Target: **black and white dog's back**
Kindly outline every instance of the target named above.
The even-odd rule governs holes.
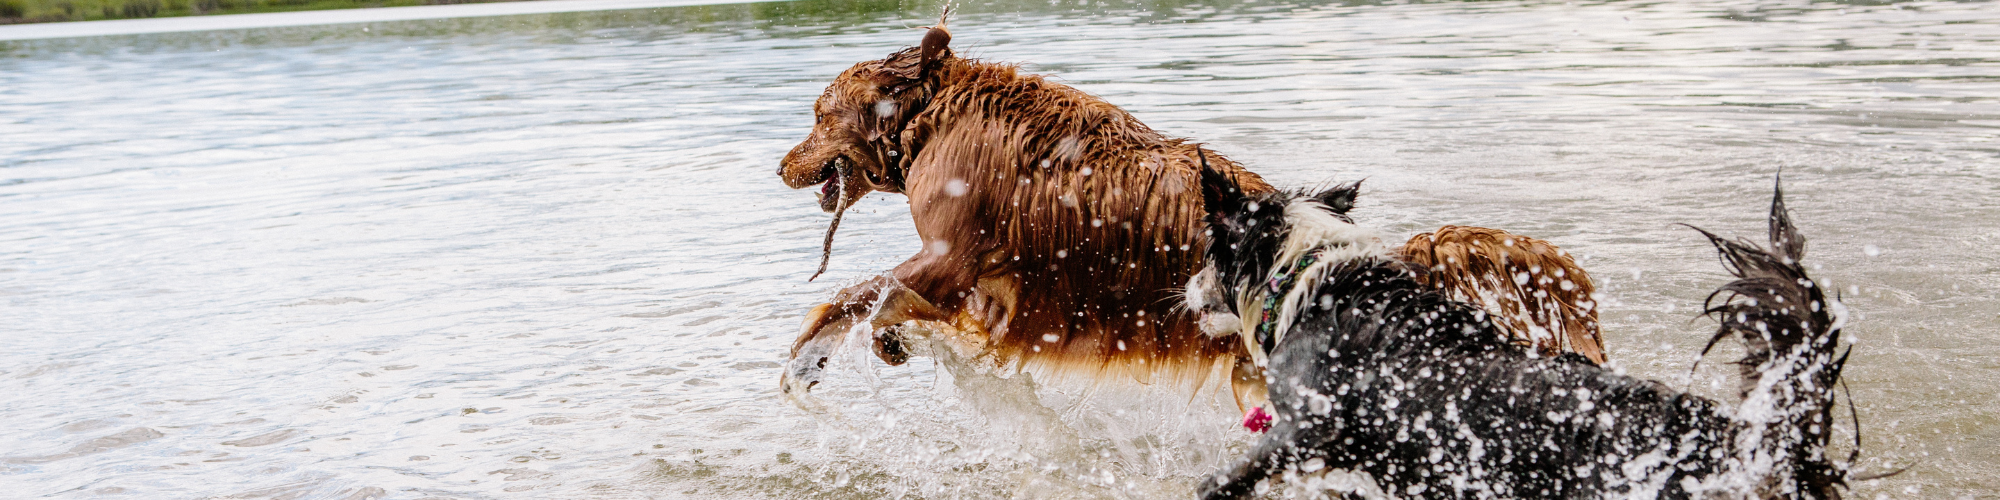
[[[1217,334],[1237,333],[1265,368],[1274,421],[1247,457],[1201,483],[1203,498],[1245,497],[1258,482],[1275,475],[1338,469],[1364,474],[1386,492],[1399,497],[1630,497],[1837,498],[1846,473],[1825,456],[1833,388],[1846,356],[1833,356],[1838,334],[1829,303],[1798,266],[1803,241],[1789,222],[1781,201],[1773,201],[1771,252],[1709,235],[1739,278],[1710,297],[1725,299],[1709,311],[1724,320],[1716,338],[1737,334],[1747,345],[1743,403],[1735,409],[1649,381],[1617,375],[1572,354],[1548,359],[1512,342],[1474,305],[1451,301],[1417,282],[1375,233],[1352,225],[1342,213],[1353,204],[1356,184],[1321,192],[1244,196],[1224,174],[1205,170],[1203,182],[1212,235],[1208,267],[1190,283],[1187,302]]]

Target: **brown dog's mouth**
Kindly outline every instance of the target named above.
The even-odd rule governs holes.
[[[845,160],[843,156],[837,156],[825,163],[820,174],[827,179],[822,185],[820,190],[816,194],[819,204],[825,212],[832,213],[840,208],[841,199],[845,193],[844,179],[839,167]]]

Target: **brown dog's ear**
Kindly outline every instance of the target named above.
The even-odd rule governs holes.
[[[928,28],[920,44],[921,60],[922,65],[927,68],[933,63],[941,59],[948,49],[951,39],[951,35],[947,28],[948,19],[953,9],[951,5],[946,5],[941,13],[940,18],[937,24]]]
[[[918,47],[908,47],[891,54],[883,60],[873,78],[884,94],[895,96],[919,85],[936,67],[936,63],[952,55],[949,45],[952,37],[945,24],[952,9],[947,6],[937,25],[926,28],[926,33]]]
[[[929,28],[922,40],[920,47],[922,64],[926,67],[937,61],[947,51],[951,38],[949,31],[942,23]]]
[[[945,23],[953,9],[948,5],[936,25],[925,28],[926,32],[918,46],[897,51],[883,60],[881,64],[881,73],[876,82],[882,86],[884,93],[895,95],[914,86],[935,68],[936,63],[951,56],[950,43],[952,37]]]

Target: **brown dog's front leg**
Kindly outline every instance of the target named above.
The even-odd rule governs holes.
[[[1264,369],[1256,365],[1253,360],[1246,356],[1236,357],[1231,368],[1231,381],[1232,394],[1239,410],[1247,413],[1250,409],[1262,406],[1267,402],[1267,393]]]
[[[820,382],[824,370],[830,358],[846,341],[846,333],[856,322],[856,316],[830,303],[817,306],[809,312],[803,330],[791,349],[791,356],[781,375],[781,388],[783,392],[803,394]]]
[[[850,329],[865,321],[872,334],[873,350],[879,358],[891,365],[899,365],[907,361],[908,353],[896,326],[908,321],[943,321],[949,318],[944,312],[891,276],[879,276],[843,290],[837,294],[833,302],[819,305],[808,312],[800,336],[793,345],[790,358],[781,377],[781,388],[788,393],[805,393],[820,381],[829,358],[845,343]]]
[[[801,332],[791,350],[791,356],[781,376],[781,389],[787,393],[806,393],[821,380],[825,368],[831,356],[846,342],[849,331],[864,319],[883,287],[893,284],[893,280],[886,277],[877,278],[849,287],[836,294],[833,302],[817,305],[807,313]]]
[[[948,315],[915,292],[896,283],[889,283],[878,311],[870,321],[873,328],[873,349],[876,355],[887,364],[895,366],[905,363],[909,357],[901,325],[909,321],[946,321]]]

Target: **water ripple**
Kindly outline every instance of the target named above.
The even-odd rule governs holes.
[[[1246,443],[1225,403],[1157,388],[1041,386],[950,370],[926,359],[889,369],[859,351],[842,358],[817,413],[781,401],[774,382],[802,312],[837,289],[890,267],[917,250],[902,197],[870,195],[847,217],[826,278],[809,283],[826,218],[807,193],[785,190],[769,172],[810,124],[809,104],[839,70],[911,43],[930,6],[812,0],[798,2],[0,42],[0,389],[0,490],[40,496],[367,498],[466,497],[840,496],[1149,498],[1178,496]],[[1908,474],[1858,486],[1856,496],[1986,496],[2000,490],[1988,470],[2000,460],[2000,368],[1992,367],[2000,277],[1990,258],[2000,241],[2000,103],[1993,88],[2000,20],[1978,3],[1703,2],[1689,3],[1063,2],[971,4],[953,26],[961,54],[1019,63],[1122,105],[1156,128],[1206,141],[1286,185],[1368,177],[1359,219],[1406,234],[1450,223],[1500,227],[1553,240],[1581,256],[1602,283],[1609,350],[1629,370],[1720,396],[1721,369],[1684,376],[1704,326],[1688,320],[1722,273],[1678,222],[1754,235],[1772,174],[1781,167],[1822,276],[1847,293],[1860,343],[1849,373],[1866,427],[1864,468],[1921,464]]]

